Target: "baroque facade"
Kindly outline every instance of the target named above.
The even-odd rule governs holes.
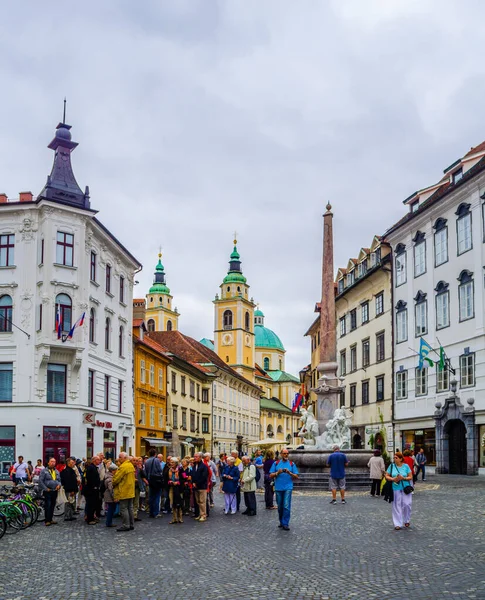
[[[5,194],[0,195],[0,267],[2,274],[0,289],[0,462],[2,477],[17,454],[46,461],[51,455],[60,460],[70,455],[87,457],[100,450],[113,457],[122,447],[129,451],[133,446],[132,342],[131,333],[133,276],[142,266],[95,216],[96,211],[91,209],[88,187],[83,193],[75,180],[71,164],[71,152],[77,145],[71,138],[70,126],[60,122],[49,146],[55,153],[53,166],[44,188],[36,198],[29,192],[21,193],[18,200],[8,199]]]

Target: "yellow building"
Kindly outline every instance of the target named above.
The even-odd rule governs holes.
[[[158,263],[155,270],[153,285],[146,296],[146,322],[148,331],[167,331],[178,330],[178,320],[179,314],[176,307],[173,307],[173,298],[167,285],[166,286],[164,266],[161,261],[162,254],[160,252]]]
[[[285,447],[299,444],[299,440],[295,440],[294,433],[299,430],[294,428],[297,426],[299,417],[292,412],[289,408],[274,398],[261,398],[260,405],[261,438],[274,440],[273,450],[280,450]]]
[[[220,287],[220,296],[216,295],[214,302],[215,312],[214,348],[216,353],[230,366],[253,384],[255,379],[254,311],[255,305],[252,298],[249,298],[249,286],[246,279],[241,270],[240,256],[237,249],[237,240],[234,240],[234,248],[230,257],[229,270]]]
[[[167,418],[167,367],[171,362],[170,358],[165,354],[160,346],[146,335],[146,327],[142,319],[137,319],[133,321],[134,399],[135,425],[135,445],[137,457],[147,454],[151,447],[166,455],[165,447],[171,444],[164,439]]]

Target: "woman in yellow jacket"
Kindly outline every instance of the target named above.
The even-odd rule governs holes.
[[[128,460],[128,456],[125,452],[121,452],[119,456],[119,467],[115,472],[113,476],[113,481],[114,497],[115,501],[119,502],[122,525],[117,531],[122,532],[134,530],[134,521],[133,502],[135,495],[135,470],[133,464]]]

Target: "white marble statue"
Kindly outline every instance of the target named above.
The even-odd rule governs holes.
[[[350,449],[351,445],[350,444],[351,434],[350,430],[351,420],[351,413],[344,407],[336,409],[332,418],[326,423],[326,431],[316,438],[314,444],[311,445],[317,449],[332,449],[334,445],[338,445],[342,449]]]
[[[304,447],[315,448],[316,440],[319,435],[319,429],[318,422],[315,417],[313,413],[313,408],[311,405],[308,409],[304,408],[301,409],[301,413],[300,422],[303,424],[298,434],[299,438],[303,438]]]

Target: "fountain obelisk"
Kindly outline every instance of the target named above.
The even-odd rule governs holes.
[[[333,215],[331,206],[328,202],[323,219],[323,242],[322,279],[320,313],[320,362],[317,368],[319,375],[317,387],[314,391],[317,395],[317,417],[320,433],[325,431],[327,422],[333,417],[334,412],[340,405],[340,395],[343,388],[337,377],[336,342],[336,320],[334,278],[333,241]]]

